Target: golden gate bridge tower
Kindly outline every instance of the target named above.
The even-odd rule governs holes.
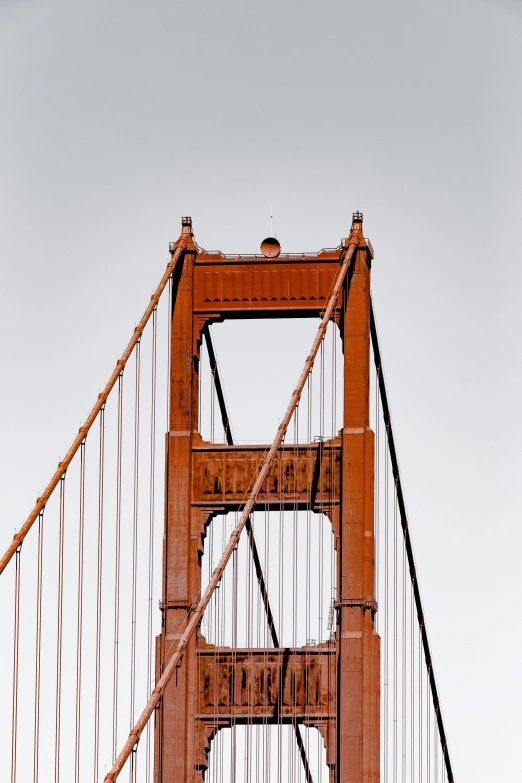
[[[348,237],[334,248],[312,253],[283,254],[277,238],[267,237],[258,255],[231,255],[203,250],[195,241],[191,218],[185,216],[163,277],[116,368],[57,470],[0,561],[5,627],[12,627],[12,641],[5,647],[4,692],[10,694],[10,719],[3,722],[2,780],[115,781],[120,778],[151,783],[255,782],[352,783],[436,783],[454,780],[420,594],[386,388],[370,286],[374,251],[363,233],[363,214],[354,212]],[[286,410],[270,443],[233,439],[234,411],[228,408],[213,335],[221,322],[303,318],[317,327]],[[291,355],[293,347],[281,320],[279,350]],[[255,378],[249,378],[244,395],[255,394]]]

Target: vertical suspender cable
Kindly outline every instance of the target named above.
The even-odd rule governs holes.
[[[78,575],[77,598],[77,625],[76,648],[76,678],[75,711],[75,783],[79,783],[80,779],[81,724],[81,698],[82,676],[83,628],[83,598],[84,564],[85,498],[85,473],[86,443],[84,439],[80,448],[80,479],[79,502],[79,527],[78,550]]]
[[[236,665],[237,661],[236,654],[238,643],[238,574],[239,567],[238,562],[238,545],[237,543],[232,555],[232,583],[231,587],[232,599],[232,605],[231,609],[232,619],[232,671],[236,671]],[[236,718],[234,713],[231,720],[232,739],[231,748],[232,768],[231,783],[236,783],[237,773],[237,735]],[[232,686],[232,693],[234,693],[234,686]]]
[[[16,783],[17,769],[17,739],[18,717],[18,692],[19,670],[19,647],[20,625],[20,588],[21,566],[21,547],[18,547],[15,554],[15,580],[14,603],[13,655],[13,680],[12,703],[12,716],[11,729],[12,733],[11,742],[11,783]]]
[[[394,486],[393,501],[393,783],[397,783],[398,767],[398,529],[396,492]]]
[[[153,653],[152,614],[154,572],[154,532],[155,510],[155,471],[156,449],[156,368],[157,336],[157,309],[153,312],[152,329],[151,387],[151,412],[150,435],[150,472],[149,495],[149,531],[148,554],[148,606],[147,627],[148,631],[147,646],[147,673],[146,694],[148,699],[152,689]],[[145,771],[146,783],[150,782],[150,749],[151,745],[150,726],[150,721],[147,725]]]
[[[57,619],[57,641],[56,664],[56,691],[55,714],[55,746],[54,773],[55,783],[59,783],[60,777],[60,764],[61,714],[62,680],[62,648],[63,626],[63,595],[64,573],[64,526],[65,508],[64,504],[65,500],[65,476],[61,476],[60,483],[59,534],[58,571],[58,596]]]
[[[410,773],[411,779],[413,782],[415,769],[415,700],[414,696],[415,674],[415,649],[414,626],[414,615],[413,590],[410,590],[410,768]]]
[[[430,720],[431,716],[430,711],[430,701],[428,697],[428,693],[429,683],[427,683],[428,687],[426,689],[426,777],[427,783],[430,783],[431,779],[431,729]]]
[[[130,767],[130,783],[136,783],[137,779],[137,755],[138,747],[136,746],[133,750],[131,754]]]
[[[438,733],[436,721],[434,721],[433,731],[434,733],[433,739],[434,755],[434,779],[435,783],[438,783],[439,779],[438,770]]]
[[[136,613],[137,591],[137,561],[138,539],[139,497],[139,445],[140,423],[140,371],[141,367],[140,346],[140,340],[136,345],[135,383],[134,454],[133,521],[132,558],[132,584],[131,599],[132,603],[131,614],[131,648],[130,687],[130,725],[134,725],[136,668]]]
[[[421,663],[421,636],[422,632],[419,628],[419,650],[418,671],[419,693],[418,697],[419,701],[419,774],[419,783],[422,783],[424,777],[423,772],[424,772],[423,765],[423,671]]]
[[[39,513],[38,526],[37,571],[36,608],[35,660],[35,684],[34,707],[33,755],[33,779],[34,783],[38,783],[39,773],[39,749],[40,727],[40,704],[41,682],[41,652],[42,630],[42,594],[43,558],[44,510]]]
[[[384,539],[384,628],[384,724],[383,756],[384,760],[384,783],[388,783],[389,765],[389,678],[389,463],[386,455],[385,460],[385,478],[384,485],[385,499],[384,520],[385,524]]]
[[[379,391],[378,380],[376,377],[375,404],[375,466],[374,517],[375,539],[375,594],[379,599],[379,593],[380,581],[379,577],[380,565],[380,414],[380,396]],[[375,632],[378,633],[379,629],[379,612],[375,612]]]
[[[119,691],[119,644],[120,622],[120,582],[121,560],[121,521],[122,499],[122,458],[123,404],[123,371],[118,379],[117,420],[117,454],[116,477],[116,520],[115,543],[115,572],[114,595],[114,627],[113,636],[114,640],[113,659],[113,714],[112,737],[112,760],[113,764],[116,757],[117,747]]]
[[[103,571],[103,533],[104,499],[104,468],[105,446],[104,442],[105,430],[105,406],[100,410],[99,453],[98,502],[97,560],[97,591],[96,620],[95,655],[95,692],[94,715],[94,783],[98,782],[98,775],[100,744],[100,704],[101,682],[101,646],[102,624],[102,593]]]

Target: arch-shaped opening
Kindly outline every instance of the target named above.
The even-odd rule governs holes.
[[[331,523],[327,515],[307,510],[256,511],[251,515],[252,535],[244,530],[237,548],[205,613],[201,630],[207,642],[214,645],[240,648],[297,647],[326,642],[335,629],[336,557]],[[206,586],[237,520],[236,513],[215,516],[208,526],[202,565],[202,590]],[[253,551],[252,538],[254,539],[259,568]]]
[[[329,771],[326,761],[326,750],[323,738],[316,728],[300,724],[287,724],[271,725],[262,723],[253,725],[233,724],[216,732],[211,742],[208,757],[208,766],[204,779],[206,783],[228,780],[238,783],[285,783],[292,781],[306,783],[305,766],[307,763],[313,781],[325,783],[329,778]]]

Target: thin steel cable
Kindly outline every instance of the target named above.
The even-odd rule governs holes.
[[[393,783],[397,783],[398,769],[398,529],[397,510],[396,487],[394,487],[393,502]]]
[[[76,637],[76,666],[75,711],[75,746],[74,753],[75,783],[79,783],[80,779],[81,724],[82,669],[83,635],[83,598],[84,576],[84,544],[85,522],[85,480],[86,458],[86,442],[84,439],[80,448],[80,475],[79,498],[79,516],[77,586],[77,614]]]
[[[253,644],[254,606],[253,584],[252,573],[252,557],[247,557],[246,562],[246,623],[247,633],[246,644],[247,648],[251,648]],[[249,714],[246,729],[245,739],[246,745],[245,749],[244,770],[244,775],[245,783],[250,783],[251,779],[252,751],[252,721]]]
[[[61,709],[62,687],[63,608],[64,570],[64,542],[65,520],[65,475],[60,480],[59,513],[58,571],[58,591],[57,624],[56,669],[55,721],[55,743],[54,766],[54,777],[55,783],[59,783],[60,778],[61,746]]]
[[[380,395],[378,379],[376,375],[375,404],[375,473],[374,506],[374,519],[375,541],[374,545],[375,563],[375,595],[379,598],[380,576],[380,492],[380,405]],[[379,633],[379,612],[375,612],[375,632]]]
[[[101,648],[102,626],[102,600],[103,570],[103,534],[104,512],[104,476],[105,470],[104,466],[105,454],[105,406],[100,410],[99,429],[98,502],[97,552],[96,618],[95,643],[95,682],[94,705],[94,783],[98,781],[100,746],[100,707],[101,685]]]
[[[439,746],[438,739],[438,729],[436,721],[434,721],[433,729],[434,737],[433,735],[434,758],[434,777],[435,783],[438,783],[439,779],[438,766],[438,750]]]
[[[284,605],[283,596],[283,571],[284,563],[282,555],[282,539],[284,520],[284,505],[283,501],[284,489],[284,470],[282,454],[279,461],[279,478],[278,482],[279,508],[279,521],[277,541],[278,571],[278,603],[279,625],[282,630],[284,629],[283,609]],[[282,722],[278,719],[277,731],[278,743],[278,781],[282,779],[283,756],[283,731]],[[281,715],[283,692],[283,684],[280,680],[280,685],[277,690],[277,715]]]
[[[311,530],[311,506],[309,497],[307,504],[306,511],[306,556],[305,561],[306,565],[305,584],[305,643],[309,645],[310,633],[310,570],[311,564],[310,560],[311,554],[310,538]],[[312,405],[313,383],[313,371],[311,370],[308,376],[307,417],[308,460],[311,464],[312,458],[312,451],[311,444],[313,439],[312,428]]]
[[[406,648],[407,634],[407,621],[406,610],[407,612],[406,593],[407,584],[406,575],[406,555],[404,545],[402,548],[402,586],[401,591],[402,605],[401,638],[402,642],[401,647],[401,686],[402,690],[401,697],[401,727],[402,749],[402,783],[406,783],[407,769],[407,738],[406,734],[407,718],[407,652]]]
[[[318,449],[318,457],[320,464],[320,472],[324,452],[323,448],[324,434],[325,400],[325,368],[324,345],[324,339],[321,344],[320,359],[320,439]],[[323,637],[323,553],[324,543],[322,517],[319,521],[319,544],[318,548],[319,552],[319,583],[318,598],[319,602],[318,623],[318,635],[317,642],[321,644]],[[324,490],[323,485],[320,490]]]
[[[134,423],[134,460],[133,493],[133,524],[132,547],[132,576],[131,599],[131,652],[130,675],[130,727],[134,725],[135,698],[136,688],[136,631],[137,609],[137,580],[138,558],[138,532],[139,510],[139,449],[140,427],[140,400],[141,362],[140,341],[136,344],[135,367],[135,400]]]
[[[384,707],[383,705],[384,719],[384,783],[387,783],[389,770],[389,474],[388,459],[385,457],[385,475],[384,490],[385,494],[384,511],[385,520],[384,545],[384,559],[385,563],[384,584],[384,626],[383,630],[384,652]]]
[[[414,665],[415,661],[414,654],[414,611],[413,590],[410,588],[410,777],[411,783],[413,783],[415,768],[415,701],[414,688],[415,680]]]
[[[38,524],[37,567],[36,612],[35,655],[35,677],[34,700],[33,757],[33,782],[38,783],[39,775],[39,757],[40,723],[41,679],[41,654],[42,632],[42,604],[43,558],[44,522],[44,510],[39,513]]]
[[[430,783],[431,779],[431,725],[430,700],[428,699],[429,683],[428,681],[426,684],[426,779],[427,783]],[[426,671],[426,679],[428,680],[429,675]]]
[[[18,720],[18,697],[19,675],[19,652],[20,630],[20,596],[21,574],[21,546],[15,551],[15,579],[14,602],[13,652],[13,679],[12,702],[11,735],[11,783],[16,783],[17,773],[17,742]]]
[[[238,547],[237,543],[232,555],[232,671],[236,670],[237,659],[236,654],[238,640]],[[232,733],[231,754],[233,762],[232,765],[232,783],[236,783],[237,771],[237,734],[236,717],[234,713],[231,722]],[[234,686],[232,686],[232,695],[234,692]]]
[[[148,553],[148,592],[147,637],[147,674],[146,695],[148,700],[152,689],[153,655],[153,607],[154,557],[155,487],[156,441],[156,399],[157,319],[157,310],[153,311],[152,330],[151,384],[150,454],[149,501],[149,530]],[[146,742],[145,777],[146,783],[150,782],[151,748],[150,721],[147,725]]]
[[[120,618],[121,543],[122,481],[123,427],[123,373],[121,373],[118,380],[117,417],[117,447],[116,470],[116,505],[115,536],[115,566],[114,589],[114,619],[113,642],[113,700],[112,743],[112,764],[115,760],[117,751],[118,723],[119,691],[119,652]]]

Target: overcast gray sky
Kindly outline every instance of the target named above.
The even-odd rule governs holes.
[[[348,232],[353,209],[365,212],[365,232],[374,244],[373,290],[403,476],[451,750],[458,783],[520,783],[522,618],[519,610],[522,539],[521,309],[522,109],[522,4],[517,0],[419,0],[231,2],[129,2],[0,0],[1,122],[0,146],[1,254],[0,538],[3,546],[21,524],[105,382],[165,268],[169,240],[178,237],[181,215],[192,215],[198,243],[227,252],[255,252],[266,231],[271,203],[278,237],[285,251],[312,251],[337,244]],[[247,342],[219,341],[228,390],[241,382],[239,360]]]

